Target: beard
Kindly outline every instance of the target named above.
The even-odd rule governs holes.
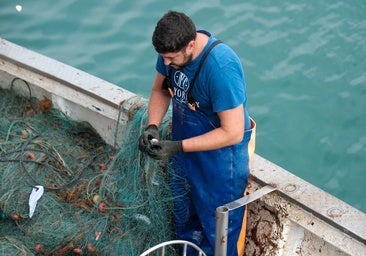
[[[178,65],[178,64],[171,63],[170,66],[177,70],[179,70],[185,67],[186,66],[192,61],[193,57],[193,53],[189,55],[184,54],[184,58],[182,63]]]

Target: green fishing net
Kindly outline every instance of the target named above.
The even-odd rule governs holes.
[[[145,124],[146,114],[146,104],[142,102],[132,110],[131,119],[127,124],[123,144],[118,149],[106,144],[103,140],[88,123],[73,121],[58,110],[50,106],[46,98],[40,101],[30,96],[19,96],[11,90],[0,89],[0,248],[0,255],[138,255],[154,245],[174,238],[174,228],[172,220],[172,198],[168,185],[169,169],[166,163],[150,159],[138,150],[138,138]],[[37,202],[34,214],[30,217],[29,198],[33,190],[38,191],[39,186],[44,187],[44,193]],[[167,127],[169,123],[168,118],[162,127]]]

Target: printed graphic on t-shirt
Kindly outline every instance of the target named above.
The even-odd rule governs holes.
[[[187,101],[187,95],[189,87],[189,80],[187,76],[182,72],[178,70],[177,72],[176,70],[173,76],[175,86],[174,87],[174,95],[175,99],[181,103],[186,103]]]

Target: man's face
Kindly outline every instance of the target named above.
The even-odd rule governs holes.
[[[178,52],[169,53],[165,53],[159,54],[163,57],[165,66],[166,65],[170,65],[172,68],[176,69],[180,69],[182,68],[192,61],[193,55],[193,51],[194,41],[191,41],[188,45]]]

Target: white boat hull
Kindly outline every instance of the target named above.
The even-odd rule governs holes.
[[[360,256],[366,255],[366,214],[305,181],[258,155],[255,154],[248,192],[252,193],[269,184],[277,189],[248,204],[248,222],[246,244],[246,255],[354,255]],[[110,83],[79,70],[4,40],[0,38],[0,87],[9,88],[12,80],[18,78],[27,82],[31,88],[32,95],[40,99],[45,96],[53,101],[54,106],[75,120],[86,121],[92,125],[108,144],[118,146],[123,134],[125,125],[129,117],[128,109],[133,105],[141,101],[141,97]],[[23,86],[14,86],[14,90],[24,94],[28,93],[27,88]]]

